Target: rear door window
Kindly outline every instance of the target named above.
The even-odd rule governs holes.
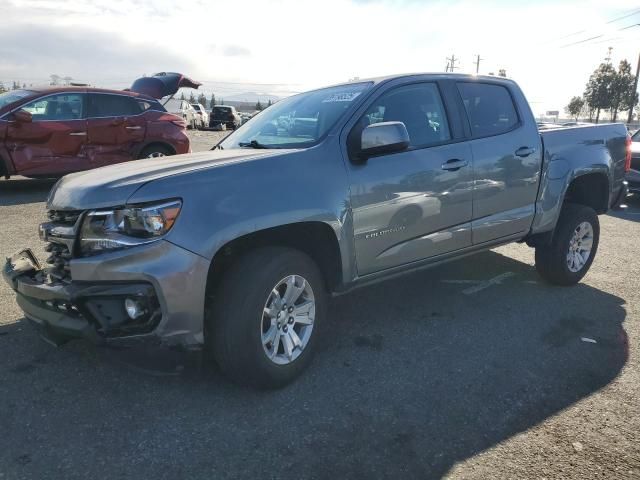
[[[32,121],[55,120],[59,121],[72,120],[76,120],[84,118],[83,105],[83,94],[64,94],[50,95],[24,105],[22,109],[32,114]]]
[[[153,110],[158,111],[166,111],[164,107],[159,103],[158,102],[145,99],[144,100],[138,99],[137,102],[139,107],[141,111]]]
[[[481,83],[459,82],[457,86],[463,101],[470,125],[473,137],[483,137],[503,134],[513,129],[518,125],[519,120],[513,100],[507,88],[501,85]]]
[[[94,118],[127,116],[136,115],[141,113],[141,107],[134,98],[122,95],[100,94],[90,94],[88,113],[89,117]]]

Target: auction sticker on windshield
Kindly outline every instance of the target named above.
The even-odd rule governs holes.
[[[323,103],[338,102],[350,102],[354,100],[358,96],[362,93],[360,92],[342,92],[336,93],[330,95],[330,96],[323,100]]]

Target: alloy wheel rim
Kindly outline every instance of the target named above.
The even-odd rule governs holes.
[[[156,158],[165,157],[165,154],[161,152],[153,152],[148,155],[147,158]]]
[[[587,222],[581,222],[576,228],[570,240],[566,258],[567,266],[571,272],[575,273],[581,270],[586,264],[591,254],[593,246],[593,228],[591,224]]]
[[[302,353],[308,344],[313,330],[315,317],[315,299],[313,291],[308,281],[300,275],[290,275],[280,280],[271,291],[263,309],[261,323],[261,339],[264,352],[269,360],[278,365],[286,365],[295,361]]]

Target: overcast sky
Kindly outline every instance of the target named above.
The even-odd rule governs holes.
[[[204,90],[222,96],[252,91],[283,95],[353,78],[410,72],[443,71],[449,55],[460,59],[458,72],[475,72],[474,55],[481,54],[480,73],[497,72],[501,67],[523,87],[536,113],[554,109],[562,110],[570,96],[581,94],[590,73],[607,54],[607,47],[613,47],[612,62],[627,58],[635,67],[640,51],[640,26],[621,28],[640,23],[640,2],[627,0],[516,1],[324,0],[320,1],[290,0],[0,0],[0,81],[43,84],[52,73],[105,87],[124,88],[139,76],[160,71],[179,71],[204,82]],[[594,37],[598,38],[573,45],[568,45]]]

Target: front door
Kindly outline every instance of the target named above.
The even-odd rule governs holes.
[[[87,130],[84,112],[84,93],[60,93],[42,97],[26,104],[21,108],[32,115],[32,122],[19,122],[9,117],[6,140],[6,144],[17,173],[28,176],[61,176],[67,173],[88,168],[84,149],[86,144]]]
[[[101,93],[89,93],[88,111],[88,142],[87,151],[92,167],[98,167],[126,161],[133,159],[138,146],[144,141],[146,130],[146,118],[138,101],[133,97],[125,95]]]
[[[457,82],[457,88],[463,101],[473,138],[470,142],[474,158],[474,176],[472,237],[474,245],[525,232],[530,228],[535,212],[535,203],[537,196],[542,157],[539,134],[533,122],[523,122],[512,96],[519,92],[511,92],[503,83],[475,82]]]
[[[469,146],[465,142],[452,143],[452,133],[437,83],[413,83],[389,89],[371,103],[350,134],[361,132],[362,128],[377,122],[399,121],[404,123],[410,136],[410,147],[406,151],[370,158],[364,163],[350,163],[351,202],[354,222],[356,257],[359,276],[458,250],[471,245],[472,189],[472,157]]]

